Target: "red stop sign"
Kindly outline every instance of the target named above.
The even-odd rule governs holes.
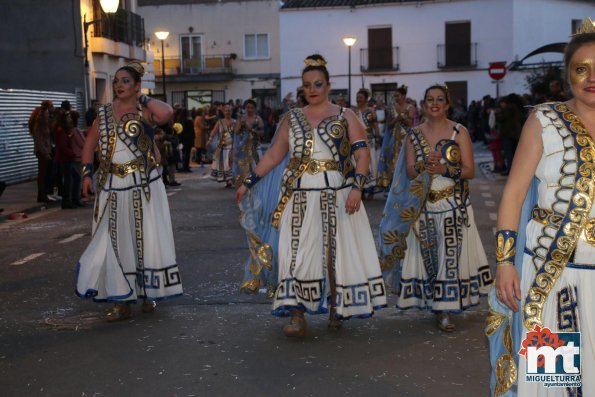
[[[505,76],[506,72],[506,62],[493,62],[488,65],[490,66],[489,67],[488,72],[490,77],[495,80],[499,80],[503,78]]]

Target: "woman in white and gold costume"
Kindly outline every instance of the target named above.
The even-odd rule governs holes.
[[[595,89],[595,24],[588,18],[566,47],[564,61],[568,81],[574,98],[565,102],[552,102],[536,106],[523,128],[515,158],[503,193],[498,215],[496,284],[490,295],[490,310],[486,330],[490,345],[492,370],[491,387],[493,396],[546,397],[595,396],[595,247]],[[525,354],[531,346],[537,347],[557,342],[552,349],[568,347],[575,332],[580,332],[580,353],[553,362],[558,374],[572,374],[572,366],[581,371],[573,382],[548,387],[543,380],[531,381],[530,375],[536,373],[528,367],[535,363]]]
[[[474,163],[471,139],[465,127],[448,119],[447,114],[450,102],[447,87],[435,84],[426,90],[424,96],[424,106],[428,121],[409,131],[395,174],[380,226],[381,245],[381,262],[386,273],[387,282],[397,291],[397,309],[428,309],[436,314],[437,327],[444,332],[453,332],[455,327],[450,318],[450,313],[459,313],[479,303],[480,295],[487,294],[488,286],[492,281],[488,264],[475,222],[469,196],[468,181],[474,177]]]
[[[141,298],[144,302],[142,308],[143,312],[155,311],[155,301],[182,294],[182,285],[176,259],[168,202],[159,166],[159,153],[154,144],[154,128],[156,124],[168,124],[174,112],[168,104],[148,97],[140,92],[141,78],[145,69],[138,63],[132,63],[117,70],[113,81],[114,101],[99,108],[98,117],[89,131],[82,154],[83,172],[83,193],[86,197],[92,191],[93,185],[91,175],[95,148],[99,146],[99,166],[96,179],[96,189],[92,239],[77,265],[76,293],[80,296],[98,301],[114,302],[115,306],[107,313],[107,321],[125,320],[133,315],[130,304]]]
[[[212,179],[220,183],[225,183],[225,187],[232,187],[233,178],[232,174],[233,152],[232,154],[235,133],[237,126],[237,121],[232,118],[232,110],[229,104],[223,105],[223,119],[218,120],[215,124],[211,132],[207,143],[207,147],[214,147],[214,150],[211,174]]]
[[[264,134],[264,124],[262,118],[256,113],[257,103],[255,99],[249,99],[244,102],[245,115],[240,116],[235,126],[233,149],[233,162],[232,171],[234,184],[239,187],[245,177],[250,175],[259,160],[259,143]]]
[[[409,128],[413,126],[416,111],[413,105],[407,103],[406,98],[408,88],[404,85],[400,85],[394,93],[392,107],[388,113],[386,131],[384,135],[378,163],[377,184],[380,188],[385,189],[390,187],[400,151],[403,144]]]
[[[386,305],[385,288],[368,219],[361,200],[368,170],[369,156],[364,127],[352,110],[331,104],[327,98],[331,88],[325,59],[319,55],[312,55],[305,59],[306,65],[301,75],[308,106],[291,109],[282,120],[274,142],[252,174],[237,191],[236,196],[245,213],[252,211],[249,204],[256,202],[253,196],[263,193],[260,202],[270,198],[277,203],[271,216],[265,216],[264,226],[279,228],[278,249],[274,259],[278,259],[278,269],[268,269],[277,275],[276,284],[273,288],[273,315],[291,316],[291,322],[282,329],[286,336],[304,336],[306,329],[305,312],[313,314],[330,312],[329,327],[334,329],[340,327],[342,319],[371,316],[375,310]],[[283,172],[280,196],[267,189],[259,192],[259,187],[267,183],[267,174],[289,154],[290,158]],[[261,268],[251,264],[247,271],[247,280],[243,286],[245,290],[258,291],[261,279]],[[259,257],[271,247],[264,246],[261,238],[254,238],[250,253],[259,252]]]
[[[377,166],[376,145],[376,140],[379,135],[378,128],[377,118],[375,109],[369,106],[368,102],[369,96],[369,91],[362,88],[356,93],[356,107],[354,110],[357,115],[365,126],[365,130],[368,146],[370,153],[370,162],[367,182],[364,190],[364,194],[371,198],[373,197],[376,185]]]

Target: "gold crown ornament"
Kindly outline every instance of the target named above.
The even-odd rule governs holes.
[[[579,29],[575,34],[576,35],[591,33],[595,33],[595,22],[589,17],[587,17],[582,24]]]
[[[327,62],[326,61],[322,59],[318,59],[306,58],[304,61],[304,63],[308,66],[312,66],[317,67],[326,66]]]
[[[145,73],[144,67],[138,62],[132,62],[126,65],[126,66],[133,69],[134,70],[142,77]]]

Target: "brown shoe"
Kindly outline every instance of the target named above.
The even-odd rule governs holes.
[[[142,312],[145,313],[152,313],[156,310],[156,306],[157,306],[155,301],[145,300],[142,305]]]
[[[106,320],[109,322],[113,322],[120,321],[128,319],[132,317],[132,311],[130,305],[126,304],[116,304],[106,313]]]
[[[332,330],[337,330],[341,329],[342,323],[341,319],[337,318],[336,313],[336,308],[332,307],[329,313],[329,319],[328,328]]]
[[[289,324],[285,325],[283,328],[283,332],[285,336],[290,337],[304,337],[306,330],[306,323],[303,312],[294,311],[291,319]]]

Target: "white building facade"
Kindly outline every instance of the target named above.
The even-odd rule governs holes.
[[[133,61],[146,62],[144,22],[137,12],[137,0],[127,0],[119,3],[116,13],[108,15],[103,11],[99,0],[82,0],[80,1],[83,52],[85,52],[85,39],[87,40],[88,48],[85,53],[88,58],[89,68],[85,80],[88,102],[94,98],[102,103],[110,102],[113,98],[112,81],[117,69]],[[89,23],[85,35],[85,22]]]
[[[426,88],[435,83],[447,83],[456,97],[468,102],[488,94],[495,98],[497,90],[496,85],[488,73],[489,63],[503,61],[508,65],[542,46],[552,43],[568,41],[573,31],[585,17],[595,15],[595,1],[574,0],[522,0],[372,1],[286,0],[279,13],[280,43],[281,95],[294,91],[301,83],[300,77],[304,58],[311,53],[321,53],[327,60],[334,92],[348,93],[348,49],[342,39],[350,36],[357,39],[351,50],[351,93],[352,103],[358,88],[367,88],[377,97],[389,100],[397,84],[409,86],[408,96],[417,100],[421,99]],[[500,96],[510,93],[526,93],[526,70],[509,71],[499,84],[498,91]],[[549,61],[560,62],[563,54],[542,54],[531,58],[533,62]]]
[[[179,103],[189,108],[198,107],[216,101],[225,101],[255,97],[261,102],[272,104],[278,100],[279,70],[279,2],[271,0],[222,0],[218,1],[200,0],[138,0],[139,12],[144,18],[149,47],[154,56],[155,87],[154,94],[163,95],[163,80],[161,64],[163,58],[168,103]],[[169,35],[163,43],[163,54],[161,50],[161,42],[155,35],[155,31],[168,31]]]

